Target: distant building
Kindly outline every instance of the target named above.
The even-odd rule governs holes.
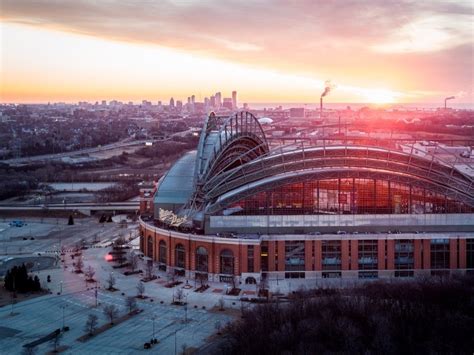
[[[215,106],[218,108],[222,106],[222,97],[221,92],[217,92],[215,95],[215,101],[216,99]]]
[[[183,111],[182,110],[182,105],[183,107],[182,101],[178,100],[176,102],[176,110],[179,112]]]
[[[223,105],[222,106],[229,109],[229,110],[233,110],[233,105],[232,98],[224,98],[223,103]]]
[[[173,97],[170,99],[170,103],[169,104],[170,108],[174,108],[175,105]]]
[[[298,118],[305,117],[305,108],[290,108],[290,117],[293,118]]]
[[[237,93],[236,91],[232,91],[232,103],[234,111],[236,108],[237,110]]]

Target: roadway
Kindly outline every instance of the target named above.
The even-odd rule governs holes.
[[[10,165],[21,165],[61,159],[63,158],[96,153],[114,149],[140,145],[145,146],[145,142],[151,142],[166,141],[171,139],[174,137],[183,137],[192,131],[188,129],[188,130],[172,134],[166,138],[162,139],[154,139],[132,140],[132,138],[127,138],[117,142],[101,146],[83,149],[70,152],[32,156],[2,160],[0,160],[0,163],[4,163]]]
[[[0,204],[0,211],[24,211],[47,210],[73,210],[96,211],[135,211],[139,209],[139,201],[129,201],[125,202],[96,203],[72,203],[60,204],[22,205]]]

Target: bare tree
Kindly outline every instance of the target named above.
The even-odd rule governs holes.
[[[129,253],[128,260],[130,264],[130,268],[133,273],[137,268],[139,260],[137,253],[136,255],[133,251]]]
[[[78,257],[75,262],[74,266],[75,268],[75,272],[78,273],[82,273],[83,271],[84,264],[82,258],[83,257]]]
[[[94,278],[95,273],[95,269],[91,266],[89,265],[86,269],[84,273],[87,281],[94,281],[93,276]]]
[[[114,275],[112,274],[114,273],[110,273],[108,279],[106,280],[108,284],[108,290],[114,290],[114,287],[116,283],[116,279]]]
[[[214,326],[218,334],[220,334],[220,331],[222,326],[220,321],[218,320],[216,321]]]
[[[184,293],[183,289],[179,288],[178,288],[175,293],[175,302],[182,303],[182,301],[184,298]]]
[[[168,272],[167,275],[168,282],[170,282],[171,283],[176,281],[176,276],[174,268],[170,267]]]
[[[98,318],[97,315],[93,314],[89,314],[86,323],[85,327],[85,331],[87,331],[89,335],[92,335],[96,329],[97,327],[98,322]]]
[[[120,247],[127,243],[126,242],[125,238],[122,236],[120,236],[120,237],[116,239],[114,243],[114,247]]]
[[[137,303],[135,297],[131,296],[130,296],[125,299],[126,308],[127,307],[129,311],[129,313],[132,313],[137,307]]]
[[[53,353],[57,353],[59,351],[57,350],[60,344],[61,339],[63,334],[58,329],[56,332],[54,337],[50,341],[53,346]]]
[[[36,347],[32,346],[26,346],[28,347],[24,347],[22,353],[24,355],[32,355],[36,354]]]
[[[225,302],[223,297],[221,297],[218,302],[219,310],[223,311],[224,310]]]
[[[143,295],[145,291],[145,286],[143,282],[139,281],[136,287],[137,289],[137,296],[141,298],[143,298]]]
[[[113,324],[114,319],[118,316],[118,310],[115,305],[111,304],[112,305],[106,305],[103,310],[103,311],[106,316],[110,321],[110,324]]]
[[[152,261],[150,260],[151,261],[147,261],[146,266],[146,278],[149,280],[151,280],[153,276],[154,272],[154,265]]]

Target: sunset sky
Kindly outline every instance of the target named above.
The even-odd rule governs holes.
[[[275,0],[233,1],[217,0],[96,0],[0,0],[0,33],[1,43],[0,66],[0,102],[90,101],[118,99],[126,101],[184,99],[193,93],[199,101],[219,90],[227,97],[233,89],[239,91],[239,102],[317,102],[325,81],[330,80],[336,86],[328,100],[335,102],[441,102],[445,96],[455,95],[458,102],[474,103],[474,25],[474,2],[467,0],[447,1],[425,0],[411,1],[395,0],[283,1]]]

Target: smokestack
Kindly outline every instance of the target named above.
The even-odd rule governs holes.
[[[446,98],[445,97],[444,103],[445,103],[444,107],[446,110],[447,106],[447,101],[450,100],[455,99],[455,96],[451,96]]]
[[[330,92],[332,88],[331,82],[329,80],[325,82],[325,87],[323,92],[320,97],[320,119],[322,119],[323,107],[323,97],[327,96]]]

